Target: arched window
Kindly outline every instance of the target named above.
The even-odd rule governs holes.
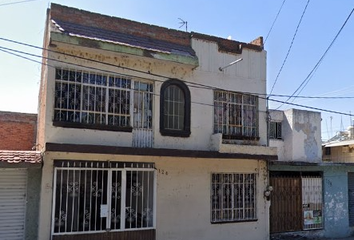
[[[190,137],[190,93],[188,88],[186,84],[179,80],[175,79],[171,79],[163,83],[161,88],[160,101],[160,129],[161,135],[167,136],[186,137]]]

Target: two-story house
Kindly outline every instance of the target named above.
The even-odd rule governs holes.
[[[268,185],[267,161],[277,159],[276,149],[267,146],[266,82],[266,53],[263,48],[262,37],[250,43],[245,43],[197,33],[184,32],[52,4],[48,11],[44,41],[42,77],[40,89],[38,145],[43,154],[43,167],[39,232],[39,239],[147,239],[246,239],[269,239],[269,202],[264,195]]]
[[[354,216],[354,211],[347,207],[354,198],[348,198],[348,185],[350,186],[350,173],[354,170],[353,165],[338,162],[322,161],[321,120],[321,113],[295,109],[290,109],[284,111],[270,110],[269,117],[269,145],[278,148],[278,161],[271,161],[269,166],[270,176],[270,183],[273,189],[271,196],[270,219],[270,229],[272,236],[283,235],[287,237],[291,235],[319,238],[318,237],[334,238],[345,237],[351,235]]]
[[[36,138],[37,115],[32,114],[13,112],[5,112],[1,111],[0,114],[0,239],[5,239],[9,240],[18,239],[37,239],[39,203],[39,196],[41,176],[41,166],[42,160],[40,152],[32,150],[35,146]]]

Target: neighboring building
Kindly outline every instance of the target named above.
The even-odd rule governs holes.
[[[9,240],[16,239],[37,239],[38,220],[41,171],[41,156],[40,152],[33,151],[32,148],[35,148],[37,116],[34,114],[30,114],[10,112],[0,112],[0,239],[5,239]]]
[[[348,199],[348,181],[347,172],[354,168],[348,165],[339,163],[322,162],[321,135],[321,117],[320,113],[294,109],[283,111],[271,110],[269,115],[270,117],[269,129],[270,137],[270,146],[276,146],[278,149],[278,161],[271,162],[269,167],[270,173],[270,182],[274,189],[271,196],[270,221],[270,230],[272,234],[291,235],[304,235],[310,237],[345,237],[351,234],[352,230],[349,226]]]
[[[43,151],[43,167],[39,229],[39,240],[86,239],[155,239],[159,240],[178,239],[242,239],[257,240],[269,238],[269,202],[264,195],[268,185],[267,161],[277,159],[276,149],[267,146],[266,100],[256,95],[264,96],[266,92],[266,56],[261,37],[249,44],[201,34],[178,31],[52,4],[48,14],[44,42],[44,60],[40,93],[38,136],[38,149]],[[243,61],[227,66],[239,58]]]
[[[342,202],[341,210],[334,217],[344,218],[343,222],[344,226],[349,227],[349,231],[354,234],[354,156],[353,152],[354,144],[354,129],[353,125],[348,127],[346,131],[342,131],[337,133],[334,137],[330,139],[326,142],[322,144],[323,154],[323,161],[327,163],[335,166],[341,170],[341,175],[337,176],[341,181],[340,185],[341,193],[336,196],[340,203]]]

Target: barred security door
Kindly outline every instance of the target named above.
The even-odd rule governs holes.
[[[139,230],[150,229],[154,229],[154,171],[153,164],[147,163],[119,163],[97,162],[78,162],[70,163],[70,161],[65,163],[60,167],[55,168],[55,180],[54,203],[52,235],[62,235],[82,233],[96,233],[110,231]]]

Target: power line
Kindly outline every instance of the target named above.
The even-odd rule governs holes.
[[[264,45],[265,44],[272,30],[279,15],[282,9],[284,4],[286,1],[287,0],[283,0],[282,4],[272,24],[271,27],[268,32],[266,37],[264,41]]]
[[[287,60],[291,50],[296,36],[299,28],[301,24],[302,20],[307,9],[308,5],[310,1],[311,0],[307,0],[307,2],[301,16],[297,26],[291,42],[285,58],[277,75],[274,82],[270,92],[270,94],[272,93],[280,75]]]
[[[0,50],[6,52],[10,51],[44,59],[55,61],[57,62],[80,67],[97,71],[105,72],[115,74],[123,75],[125,74],[118,73],[113,71],[103,70],[99,68],[89,67],[79,64],[71,63],[63,61],[42,56],[13,49],[2,47],[0,45]],[[254,94],[252,95],[256,95],[261,99],[267,100],[280,103],[304,108],[308,109],[337,114],[349,116],[353,116],[353,114],[350,114],[342,112],[314,107],[282,101],[266,97],[266,94],[253,93]],[[198,84],[201,86],[189,86],[191,87],[198,88],[203,87],[204,89],[215,90],[223,90],[221,89],[210,86],[203,84]],[[21,57],[28,60],[55,68],[55,67],[47,64],[47,63],[36,61],[32,59],[27,58],[23,56],[18,56],[18,54],[10,53],[16,56]],[[203,105],[214,106],[213,104],[202,103],[198,102],[192,102],[195,104],[199,104]],[[105,63],[103,62],[99,62],[100,63],[104,65],[112,65],[121,68],[126,68],[117,65]],[[83,58],[78,56],[77,56],[69,54],[61,53],[59,52],[60,54],[73,56],[76,57]],[[97,62],[96,60],[88,59],[84,58],[86,60],[94,62]],[[179,80],[187,83],[191,83],[184,80]],[[159,81],[163,82],[163,81],[155,79],[155,81]],[[252,94],[252,93],[248,93],[244,92],[246,94]],[[138,70],[136,71],[140,72],[142,71]],[[264,97],[261,96],[264,95]]]
[[[314,96],[303,96],[297,95],[299,96],[294,96],[295,98],[310,99],[331,99],[329,100],[338,99],[354,99],[354,97],[349,96],[333,97]],[[274,94],[271,94],[267,96],[280,97],[290,97],[291,95]]]
[[[306,86],[320,65],[324,58],[327,54],[342,31],[347,23],[351,16],[354,11],[354,8],[353,8],[343,24],[342,25],[340,29],[337,33],[336,35],[321,57],[313,68],[304,80],[300,85],[287,100],[288,102],[297,92],[299,95]]]
[[[0,8],[2,6],[6,6],[11,5],[23,3],[35,1],[39,1],[37,0],[25,0],[23,1],[11,2],[0,4]]]

